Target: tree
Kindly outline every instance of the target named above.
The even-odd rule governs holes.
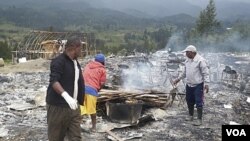
[[[172,28],[170,27],[162,27],[160,28],[156,31],[150,33],[150,37],[154,40],[157,45],[158,50],[159,49],[161,49],[165,48],[165,47],[168,42],[168,41],[172,34]]]
[[[216,9],[215,5],[214,0],[210,0],[208,6],[207,4],[206,10],[205,8],[202,12],[201,10],[198,20],[196,22],[196,30],[198,33],[198,34],[202,35],[206,35],[215,33],[221,26],[220,27],[220,22],[216,20]]]
[[[4,41],[0,41],[0,58],[7,59],[11,59],[11,50],[9,46],[8,45],[7,41],[2,42]]]

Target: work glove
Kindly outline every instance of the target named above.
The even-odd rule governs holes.
[[[77,103],[77,101],[70,96],[65,90],[61,95],[62,95],[62,96],[66,101],[72,110],[76,110],[78,106]]]

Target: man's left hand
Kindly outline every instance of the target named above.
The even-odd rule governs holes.
[[[205,85],[204,89],[207,94],[209,92],[209,88],[208,85]]]

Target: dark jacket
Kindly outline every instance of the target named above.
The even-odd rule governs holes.
[[[69,93],[69,95],[73,97],[74,85],[75,72],[74,65],[73,61],[64,53],[60,55],[52,60],[50,67],[50,78],[49,82],[50,82],[48,87],[47,92],[46,100],[47,104],[60,106],[65,107],[69,107],[69,106],[63,97],[54,90],[52,86],[54,82],[59,82],[64,89],[65,91]],[[82,105],[83,105],[84,97],[84,82],[81,70],[80,64],[77,62],[79,70],[80,75],[79,73],[78,88],[78,95],[77,99],[79,104]]]

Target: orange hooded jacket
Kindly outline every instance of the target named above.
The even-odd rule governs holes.
[[[99,91],[100,90],[102,85],[106,82],[106,70],[104,65],[99,62],[95,61],[92,61],[88,63],[83,70],[83,77],[85,82],[85,86],[88,86],[93,88],[97,91]]]

